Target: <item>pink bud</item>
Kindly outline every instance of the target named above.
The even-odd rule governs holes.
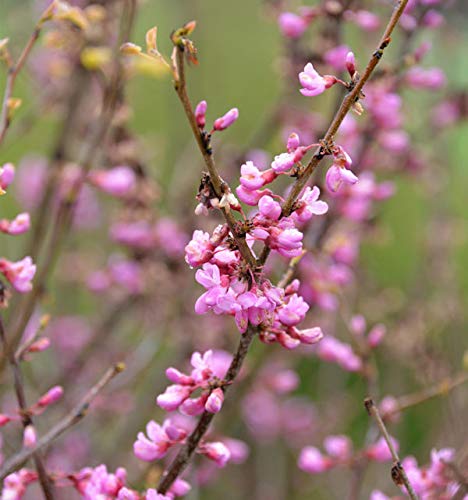
[[[45,407],[58,401],[63,395],[63,388],[60,386],[54,386],[44,395],[38,400],[37,405],[41,407]]]
[[[380,437],[378,441],[374,444],[368,447],[365,452],[368,458],[377,462],[384,462],[392,460],[392,456],[388,446],[384,438]],[[398,442],[394,438],[390,437],[393,445],[396,451],[400,448]]]
[[[173,411],[177,409],[189,396],[191,392],[191,389],[185,386],[175,384],[167,387],[164,393],[159,395],[157,398],[157,404],[162,408],[167,411]]]
[[[35,429],[33,425],[27,425],[24,430],[23,437],[23,446],[26,448],[32,448],[36,445],[37,439],[37,435]]]
[[[205,406],[206,411],[213,413],[217,413],[221,410],[224,399],[224,394],[221,388],[217,388],[212,391],[207,400]]]
[[[207,102],[203,100],[203,101],[199,102],[196,107],[195,110],[195,114],[196,122],[198,126],[200,129],[204,129],[204,128],[206,124],[206,120]]]
[[[273,220],[277,220],[280,216],[282,210],[280,204],[274,200],[271,196],[266,195],[261,198],[258,204],[260,213],[265,217]]]
[[[231,454],[229,450],[225,444],[221,442],[211,442],[207,443],[204,443],[199,451],[203,454],[208,458],[212,460],[220,467],[224,467],[230,459]]]
[[[27,350],[29,352],[41,352],[49,348],[51,344],[50,339],[46,337],[42,337],[30,345]]]
[[[378,346],[382,341],[386,333],[386,329],[385,325],[381,324],[378,324],[373,327],[369,333],[367,339],[368,343],[371,348],[374,348]]]
[[[304,32],[307,28],[308,24],[307,20],[300,16],[290,12],[282,12],[278,18],[278,23],[281,33],[286,37],[295,39],[300,37]]]
[[[366,329],[366,321],[363,315],[356,315],[351,318],[350,324],[350,328],[355,335],[362,336],[364,333]]]
[[[28,213],[21,213],[14,218],[11,222],[5,219],[0,220],[0,231],[12,235],[18,235],[24,233],[28,231],[30,227],[30,217]]]
[[[297,149],[300,145],[300,139],[298,134],[294,132],[293,131],[288,138],[287,145],[287,152],[291,152]]]
[[[344,461],[348,459],[351,455],[352,451],[352,445],[351,441],[347,436],[341,435],[334,436],[328,436],[324,441],[324,447],[326,451],[331,457]]]
[[[15,175],[15,168],[13,164],[11,163],[7,163],[0,167],[0,190],[4,190],[5,189],[13,182]]]
[[[235,122],[238,118],[239,112],[237,108],[233,108],[226,113],[226,114],[219,118],[215,120],[212,130],[221,131],[227,128]]]
[[[346,58],[346,68],[352,78],[356,71],[356,65],[354,53],[350,51],[347,55]]]
[[[0,427],[4,426],[12,420],[8,415],[4,414],[0,414]]]
[[[135,188],[136,182],[136,176],[132,168],[125,166],[118,166],[108,170],[100,170],[90,173],[89,176],[90,182],[103,191],[113,196],[120,197],[125,196]]]
[[[322,454],[317,448],[309,446],[304,448],[301,452],[298,461],[298,465],[300,469],[311,474],[318,474],[323,472],[329,469],[332,465],[332,461],[327,457]]]
[[[296,334],[302,343],[307,344],[314,344],[320,342],[324,336],[322,331],[320,327],[315,327],[307,329],[299,330],[300,329],[295,329]]]

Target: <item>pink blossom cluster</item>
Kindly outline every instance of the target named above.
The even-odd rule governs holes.
[[[138,434],[137,439],[134,444],[134,454],[141,460],[148,462],[161,459],[174,447],[183,444],[191,428],[186,425],[175,423],[170,419],[166,419],[161,426],[153,420],[147,423],[146,430],[147,436],[142,431]],[[197,453],[201,454],[213,461],[220,467],[224,467],[231,458],[231,454],[229,448],[221,441],[210,441],[202,440],[197,449]]]
[[[455,450],[451,448],[443,448],[439,450],[433,449],[430,456],[431,460],[429,464],[425,466],[419,466],[416,459],[411,456],[407,457],[402,461],[402,465],[415,492],[421,500],[428,500],[432,499],[447,500],[457,497],[461,487],[450,468],[449,464],[453,462],[455,458]],[[378,490],[374,490],[370,496],[370,500],[389,500],[395,497],[390,497]]]
[[[210,350],[204,353],[194,352],[191,357],[191,364],[193,368],[189,376],[172,367],[166,370],[166,376],[174,384],[167,387],[164,393],[157,397],[157,403],[160,407],[169,412],[179,409],[185,415],[199,415],[205,410],[212,413],[218,413],[221,409],[224,399],[224,394],[220,384],[228,369],[231,357],[226,353],[221,355]],[[194,392],[201,393],[196,399],[190,397]]]
[[[245,421],[253,437],[257,440],[268,442],[280,437],[286,438],[285,442],[290,446],[300,446],[306,439],[310,439],[317,428],[318,421],[314,405],[305,399],[291,394],[298,388],[300,380],[297,373],[280,362],[270,361],[259,371],[251,388],[242,401],[242,410]]]
[[[311,474],[320,474],[338,466],[349,466],[360,457],[364,457],[368,459],[379,463],[391,461],[392,457],[387,444],[383,437],[379,438],[375,443],[368,446],[363,450],[354,452],[352,443],[349,437],[342,435],[331,435],[326,437],[323,443],[324,453],[319,448],[312,446],[308,446],[303,448],[298,459],[298,465],[301,470]],[[393,446],[398,450],[398,442],[391,437]]]
[[[26,257],[19,261],[15,262],[0,257],[0,272],[13,287],[17,291],[21,293],[26,293],[32,290],[32,281],[36,272],[36,267],[33,263],[31,257]],[[28,213],[21,213],[14,220],[0,219],[0,231],[9,235],[19,235],[29,230],[30,226],[30,218]],[[8,163],[0,167],[0,195],[5,194],[7,188],[14,182],[15,172],[14,164]]]

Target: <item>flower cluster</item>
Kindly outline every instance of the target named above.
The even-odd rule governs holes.
[[[31,257],[26,257],[19,261],[13,262],[4,258],[0,258],[0,272],[13,287],[17,291],[21,293],[26,293],[32,290],[32,281],[35,275],[36,267],[33,263]],[[30,226],[30,218],[28,213],[21,213],[14,219],[10,221],[5,219],[0,219],[0,231],[9,235],[19,235],[29,230]],[[11,185],[14,180],[15,174],[15,168],[10,162],[0,167],[0,195],[5,194],[7,188]]]
[[[436,498],[442,500],[448,500],[457,497],[460,490],[460,486],[449,465],[454,461],[455,455],[455,450],[451,448],[444,448],[439,450],[433,449],[430,456],[431,460],[429,464],[425,466],[419,466],[415,458],[411,456],[407,457],[402,461],[402,465],[415,492],[419,498],[426,499]],[[373,490],[369,500],[389,500],[392,498],[377,490]]]
[[[134,444],[134,454],[141,460],[149,462],[163,458],[173,447],[184,443],[188,434],[191,429],[185,422],[178,423],[171,420],[173,419],[166,419],[162,426],[153,421],[148,422],[146,428],[147,436],[142,431],[138,434],[137,439]],[[214,462],[220,467],[224,467],[230,459],[231,455],[229,448],[221,441],[210,441],[202,440],[197,448],[197,453],[202,454]]]
[[[331,435],[326,437],[323,443],[325,454],[321,452],[318,448],[311,446],[304,447],[298,459],[298,465],[300,469],[311,474],[320,474],[338,466],[349,466],[360,457],[364,457],[368,459],[379,463],[391,461],[392,457],[384,438],[382,437],[376,442],[368,446],[363,450],[356,452],[353,451],[353,446],[350,438],[344,435]],[[398,442],[391,437],[394,448],[398,449]]]
[[[189,415],[199,415],[205,410],[212,413],[216,413],[220,411],[224,398],[224,394],[222,389],[219,385],[229,366],[230,360],[230,355],[214,355],[213,351],[209,350],[202,355],[198,352],[192,353],[191,362],[193,368],[190,375],[186,375],[175,368],[168,368],[166,371],[166,376],[173,384],[168,387],[165,392],[157,397],[157,403],[160,407],[169,412],[178,409],[184,414]],[[189,397],[195,392],[201,392],[198,397],[194,398]]]

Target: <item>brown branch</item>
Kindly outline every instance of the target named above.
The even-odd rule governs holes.
[[[382,417],[385,419],[390,416],[434,398],[448,394],[452,390],[468,381],[468,373],[459,373],[457,376],[443,380],[435,385],[418,392],[397,398],[397,403],[394,409],[383,413]]]
[[[365,407],[368,412],[375,420],[379,429],[387,444],[393,460],[393,465],[391,470],[393,482],[399,486],[404,485],[409,495],[412,500],[418,500],[418,499],[410,483],[406,473],[401,463],[398,455],[393,444],[389,434],[381,417],[379,411],[372,398],[366,398],[364,402]]]
[[[169,467],[163,475],[158,486],[158,492],[165,494],[177,478],[187,466],[190,459],[207,430],[215,414],[205,411],[200,418],[197,425],[188,438]],[[238,347],[230,366],[221,384],[224,394],[237,376],[241,368],[251,343],[258,329],[250,325],[247,330],[241,337]]]
[[[28,412],[28,407],[24,387],[24,382],[22,372],[17,358],[14,353],[10,350],[9,358],[9,362],[11,366],[14,380],[14,389],[20,412],[23,426],[23,429],[34,424],[32,417]],[[35,452],[32,456],[38,473],[39,480],[44,496],[48,500],[54,500],[55,497],[53,487],[49,477],[41,455],[39,452]],[[0,335],[4,350],[6,350],[7,345],[5,329],[2,318],[0,314]]]
[[[175,78],[175,89],[184,109],[186,115],[210,176],[210,180],[217,196],[221,200],[226,188],[229,189],[226,183],[220,176],[216,167],[212,151],[204,136],[196,123],[195,115],[189,98],[187,93],[184,60],[184,49],[181,45],[176,45],[176,53],[177,75]],[[248,264],[253,272],[256,268],[256,260],[246,242],[245,235],[239,235],[236,226],[237,222],[229,208],[222,208],[221,210],[235,240],[238,248],[245,262]]]
[[[10,124],[9,113],[9,102],[12,97],[16,78],[23,67],[39,36],[41,29],[41,22],[35,28],[27,43],[19,57],[16,63],[12,65],[8,68],[8,72],[1,111],[0,116],[0,146],[2,143]]]
[[[43,437],[39,439],[35,447],[31,449],[25,449],[8,459],[0,470],[0,481],[13,472],[32,456],[40,450],[54,441],[61,435],[82,420],[86,415],[91,402],[106,385],[117,375],[125,369],[124,363],[117,363],[106,371],[100,380],[90,389],[79,403],[66,415],[47,433]]]

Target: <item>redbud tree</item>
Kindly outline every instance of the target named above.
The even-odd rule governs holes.
[[[456,52],[441,49],[460,35],[447,28],[465,8],[438,0],[321,0],[298,6],[295,2],[266,0],[242,8],[192,17],[200,7],[180,7],[183,17],[169,27],[161,12],[173,13],[174,6],[152,6],[136,0],[70,1],[32,1],[33,26],[0,34],[0,59],[5,73],[0,117],[0,238],[0,334],[1,350],[0,462],[2,499],[172,500],[176,497],[286,499],[305,498],[436,499],[467,498],[466,397],[462,388],[468,377],[463,354],[465,315],[455,261],[462,225],[446,205],[460,189],[452,184],[449,166],[466,113],[466,96],[448,67]],[[234,32],[232,57],[223,47]],[[10,8],[14,15],[26,15],[22,6]],[[260,33],[270,29],[266,44]],[[252,88],[262,107],[251,99]]]

